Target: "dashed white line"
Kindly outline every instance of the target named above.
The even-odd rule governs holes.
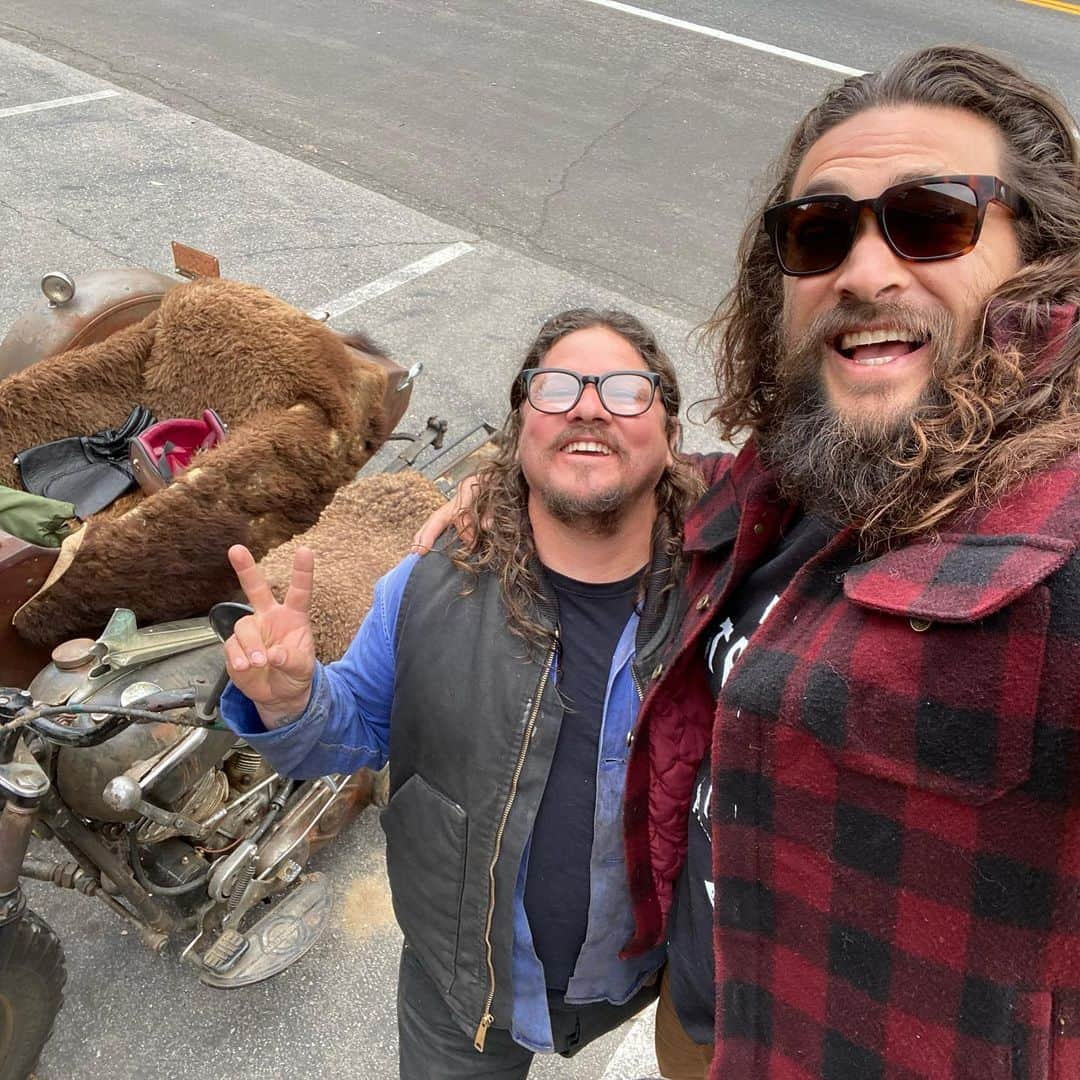
[[[459,241],[355,289],[309,313],[314,316],[333,319],[347,312],[474,250],[473,245]]]
[[[613,0],[583,0],[589,3],[699,34],[732,44],[806,64],[841,74],[857,76],[867,72],[810,55],[726,32]]]
[[[120,96],[120,92],[116,90],[104,90],[95,92],[44,101],[0,110],[0,118],[31,113],[65,107],[91,101]]]

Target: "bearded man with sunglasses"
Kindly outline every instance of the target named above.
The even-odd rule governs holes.
[[[648,328],[626,312],[577,309],[554,317],[543,326],[513,384],[499,455],[479,473],[474,519],[488,522],[483,542],[470,550],[452,543],[419,559],[413,554],[377,584],[372,609],[342,660],[324,666],[315,662],[308,613],[313,568],[311,551],[297,551],[289,594],[278,604],[246,548],[229,554],[255,613],[239,621],[225,648],[232,683],[221,700],[225,721],[286,776],[310,777],[391,763],[389,804],[382,816],[394,910],[405,937],[398,984],[399,1073],[406,1080],[513,1080],[527,1075],[534,1052],[573,1053],[655,1000],[663,942],[627,960],[618,954],[633,929],[622,849],[622,786],[641,692],[670,623],[684,512],[702,491],[698,474],[677,458],[679,392],[673,367]]]
[[[1049,91],[978,49],[931,48],[832,90],[799,125],[781,159],[763,214],[744,233],[736,283],[707,327],[717,348],[718,422],[725,437],[747,439],[737,457],[703,461],[711,490],[687,520],[684,616],[644,704],[627,778],[626,843],[637,929],[628,956],[668,941],[669,955],[657,1018],[657,1051],[664,1077],[728,1080],[991,1080],[1080,1077],[1080,328],[1080,159],[1075,122]]]

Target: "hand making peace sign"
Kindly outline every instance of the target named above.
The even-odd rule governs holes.
[[[309,548],[299,546],[294,555],[290,583],[283,604],[276,600],[265,578],[247,547],[236,545],[229,549],[228,557],[254,613],[239,620],[225,646],[226,666],[233,684],[256,705],[264,722],[269,725],[302,712],[309,701],[315,667],[315,653],[310,614],[314,569],[314,554]]]

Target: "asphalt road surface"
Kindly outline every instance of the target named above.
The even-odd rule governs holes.
[[[1010,53],[1080,108],[1080,5],[1012,0],[864,0],[820,5],[684,0],[643,4],[658,19],[604,0],[450,0],[150,0],[136,5],[111,0],[0,0],[0,229],[0,332],[31,302],[42,271],[139,264],[167,270],[170,238],[216,252],[226,275],[263,284],[304,309],[331,309],[336,326],[363,325],[401,361],[426,363],[405,429],[438,412],[458,434],[479,418],[501,418],[508,378],[541,319],[560,308],[584,303],[627,307],[651,323],[678,361],[687,402],[709,395],[709,366],[690,336],[731,278],[734,246],[761,178],[790,125],[843,68],[869,70],[915,45],[944,40],[980,42]],[[331,931],[300,964],[265,984],[233,992],[207,989],[173,959],[154,957],[104,908],[76,895],[31,888],[32,901],[64,938],[69,970],[67,1001],[39,1073],[41,1080],[96,1078],[395,1076],[393,992],[399,938],[386,895],[380,830],[370,814],[315,864],[334,880],[337,906]],[[572,1061],[538,1060],[533,1076],[633,1080],[655,1074],[647,1019],[616,1032]],[[691,449],[716,445],[696,410],[686,430]]]

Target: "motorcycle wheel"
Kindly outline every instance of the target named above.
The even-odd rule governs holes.
[[[30,1075],[51,1032],[53,1024],[62,1004],[62,991],[66,978],[62,946],[57,936],[45,921],[28,908],[11,929],[14,936],[7,962],[0,969],[0,1080],[23,1080]]]

